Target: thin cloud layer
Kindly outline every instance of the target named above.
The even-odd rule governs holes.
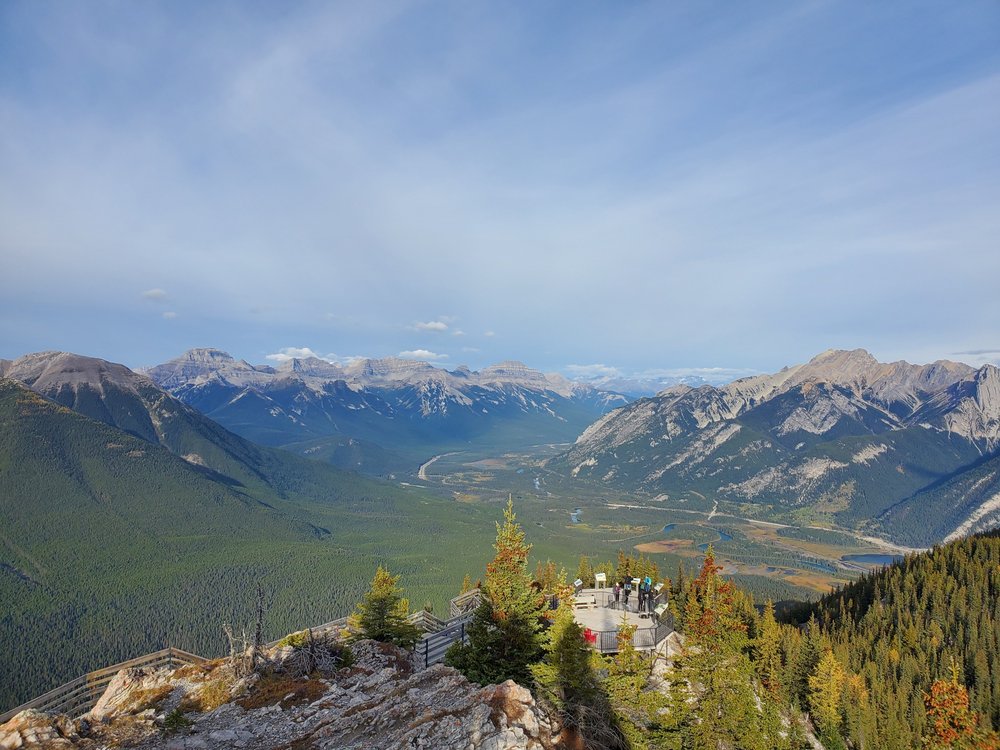
[[[1000,134],[1000,5],[984,0],[915,11],[910,3],[774,5],[748,4],[722,12],[699,3],[587,8],[396,3],[294,6],[275,14],[267,5],[206,6],[192,35],[189,9],[170,4],[53,6],[13,0],[0,23],[0,357],[55,347],[136,363],[159,361],[202,341],[253,359],[306,339],[323,351],[414,352],[430,346],[439,358],[475,353],[474,367],[512,357],[548,371],[576,363],[608,363],[628,374],[722,363],[735,370],[772,371],[832,347],[866,347],[882,359],[930,360],[991,346],[1000,314]],[[151,313],[153,303],[183,313],[172,319]]]
[[[449,358],[447,354],[440,354],[424,349],[418,349],[416,350],[408,350],[399,352],[398,357],[405,359],[424,361],[436,361]]]

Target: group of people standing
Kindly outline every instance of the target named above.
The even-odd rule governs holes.
[[[623,609],[628,610],[630,597],[635,589],[638,597],[637,612],[653,612],[656,593],[652,588],[652,580],[648,577],[640,579],[637,586],[633,586],[633,578],[625,577],[620,581],[616,581],[613,587],[614,601],[614,608],[618,609],[621,603]]]

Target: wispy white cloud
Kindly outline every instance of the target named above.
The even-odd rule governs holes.
[[[154,302],[166,302],[168,298],[168,294],[165,290],[158,288],[154,288],[142,292],[141,297],[146,300]]]
[[[321,354],[308,347],[285,347],[274,353],[265,355],[265,358],[272,361],[283,362],[293,359],[299,359],[314,358],[322,360],[332,364],[347,365],[357,361],[367,359],[367,357],[360,355],[338,355],[334,353]]]
[[[449,358],[447,354],[440,354],[424,349],[417,349],[415,350],[408,350],[399,352],[398,356],[404,359],[408,359],[424,361],[435,361]]]
[[[334,360],[328,360],[323,356],[317,353],[309,347],[285,347],[274,353],[266,355],[266,359],[279,362],[283,362],[293,359],[299,359],[312,358],[323,359],[327,361],[334,362]]]
[[[434,320],[436,321],[420,322],[415,323],[411,328],[418,331],[443,332],[449,329],[448,324],[440,320]]]
[[[760,373],[755,370],[745,368],[705,367],[654,368],[635,371],[627,371],[620,367],[603,364],[577,365],[573,364],[562,368],[570,378],[583,381],[608,383],[613,381],[621,384],[630,383],[634,386],[654,391],[660,386],[683,381],[703,381],[716,385],[726,383],[739,378]]]
[[[978,368],[988,364],[1000,365],[1000,348],[988,349],[990,348],[981,348],[961,351],[953,352],[948,356],[960,358],[959,360]]]
[[[174,311],[166,311],[162,313],[162,317],[169,320],[174,319],[178,317],[178,313]]]
[[[971,356],[994,355],[1000,355],[1000,348],[994,348],[992,349],[975,349],[955,352],[951,352],[953,356]]]
[[[566,366],[565,370],[572,378],[587,379],[592,379],[602,377],[620,377],[622,373],[620,369],[616,367],[603,364],[592,364],[584,365],[572,364]]]

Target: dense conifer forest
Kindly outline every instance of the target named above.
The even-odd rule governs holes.
[[[976,536],[943,545],[866,576],[804,609],[805,620],[777,622],[770,600],[761,606],[722,574],[710,545],[698,575],[688,577],[681,568],[669,583],[671,612],[685,642],[666,670],[656,671],[657,658],[634,651],[629,625],[621,625],[617,655],[601,656],[586,647],[581,627],[573,621],[568,573],[551,562],[538,562],[529,576],[528,544],[510,505],[497,535],[495,560],[486,569],[482,602],[471,625],[469,643],[454,646],[447,661],[481,684],[510,678],[529,686],[592,748],[695,750],[805,750],[818,740],[828,750],[888,750],[961,748],[994,750],[999,747],[1000,693],[1000,533]],[[621,552],[617,560],[594,566],[584,557],[575,575],[589,586],[596,568],[616,578],[641,572],[660,578],[654,562]],[[541,605],[553,597],[561,603],[555,611]]]
[[[858,693],[867,698],[853,706],[845,705],[841,731],[855,746],[888,750],[917,747],[930,730],[925,702],[933,682],[952,678],[967,689],[970,710],[978,714],[984,729],[1000,730],[1000,531],[939,545],[927,553],[908,556],[904,561],[868,575],[819,601],[813,608],[814,619],[805,628],[818,630],[820,648],[830,647],[834,658],[848,679],[856,680]],[[799,660],[809,663],[815,659],[817,638],[807,635],[804,642],[815,644],[800,652]]]

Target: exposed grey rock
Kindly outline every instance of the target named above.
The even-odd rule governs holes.
[[[93,737],[79,737],[67,719],[28,711],[0,728],[0,748],[66,747],[93,750],[125,746],[120,738],[127,737],[128,746],[143,750],[193,750],[203,748],[281,748],[293,743],[321,749],[358,750],[373,748],[405,748],[523,750],[543,750],[559,746],[559,728],[525,689],[512,682],[484,687],[475,686],[454,669],[440,665],[414,672],[407,653],[395,647],[364,640],[354,645],[355,665],[324,678],[278,683],[295,688],[273,705],[259,706],[252,688],[241,702],[228,702],[206,713],[189,710],[190,727],[172,735],[154,727],[148,709],[136,714],[129,708],[151,687],[171,686],[175,691],[192,695],[219,680],[217,671],[195,678],[169,673],[141,674],[136,670],[123,671],[115,679],[94,715],[102,718]],[[255,689],[267,691],[270,678],[264,676]],[[317,695],[313,700],[301,701],[299,694]]]

